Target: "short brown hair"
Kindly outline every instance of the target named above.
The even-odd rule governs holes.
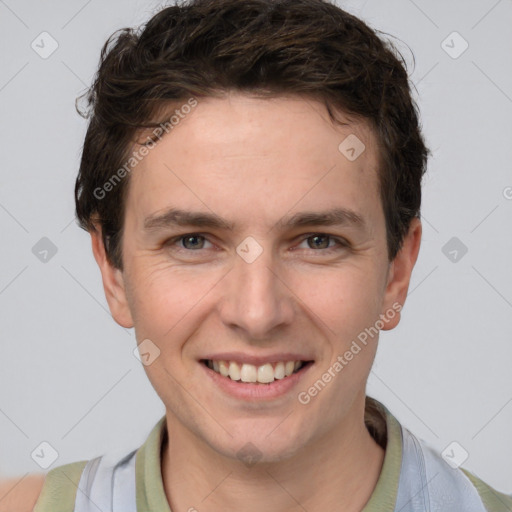
[[[80,115],[90,118],[75,188],[76,214],[79,226],[88,231],[95,229],[95,221],[101,225],[108,259],[115,267],[123,269],[121,244],[128,176],[108,187],[108,198],[98,197],[98,192],[128,160],[130,152],[141,129],[159,126],[163,108],[184,103],[191,97],[216,97],[231,90],[263,97],[297,95],[323,102],[332,121],[336,121],[334,111],[339,108],[344,114],[367,121],[376,135],[378,145],[380,194],[386,222],[388,257],[392,261],[400,249],[412,218],[419,216],[421,200],[421,180],[426,168],[429,153],[420,130],[417,106],[411,96],[405,61],[393,44],[380,38],[374,30],[357,18],[331,3],[320,0],[190,0],[163,9],[138,29],[124,28],[111,35],[102,48],[99,67],[92,86],[85,94],[89,111]]]

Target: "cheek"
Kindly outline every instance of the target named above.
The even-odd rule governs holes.
[[[363,269],[349,266],[345,268],[331,269],[314,273],[309,273],[296,280],[296,289],[300,290],[297,294],[312,312],[337,334],[347,333],[364,324],[368,319],[372,319],[379,314],[380,296],[379,284],[375,273],[369,268]]]
[[[202,306],[207,300],[208,294],[219,280],[218,272],[203,267],[197,266],[192,269],[169,264],[163,260],[153,261],[149,258],[140,258],[132,268],[132,280],[131,307],[135,312],[136,323],[137,339],[144,337],[154,338],[156,343],[176,339],[185,334],[187,324],[193,319],[197,322],[197,315],[201,313]]]

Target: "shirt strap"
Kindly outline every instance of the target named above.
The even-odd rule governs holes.
[[[78,486],[83,470],[88,461],[81,461],[59,466],[49,471],[46,476],[44,484],[35,506],[32,512],[73,512]]]
[[[78,487],[74,512],[96,512],[100,510],[104,512],[137,512],[136,503],[135,459],[137,450],[134,450],[117,462],[112,462],[112,458],[107,459],[106,456],[100,456],[88,462],[84,468]]]
[[[477,491],[465,474],[458,468],[453,468],[431,447],[426,443],[418,439],[406,428],[402,426],[402,437],[403,457],[395,511],[421,512],[428,511],[464,510],[466,512],[487,512]]]

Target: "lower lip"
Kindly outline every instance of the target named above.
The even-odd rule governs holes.
[[[225,377],[211,369],[203,363],[199,362],[208,376],[217,385],[226,393],[236,398],[247,400],[261,400],[277,398],[284,395],[289,392],[296,386],[313,364],[311,362],[304,366],[296,373],[282,379],[279,379],[267,384],[255,383],[244,383],[240,381],[232,381],[229,377]]]

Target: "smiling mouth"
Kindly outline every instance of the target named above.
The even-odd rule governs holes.
[[[313,363],[313,361],[293,361],[268,363],[258,366],[246,363],[240,364],[234,361],[201,359],[200,362],[216,373],[233,381],[237,382],[259,384],[270,384],[276,380],[282,380],[302,370]]]

